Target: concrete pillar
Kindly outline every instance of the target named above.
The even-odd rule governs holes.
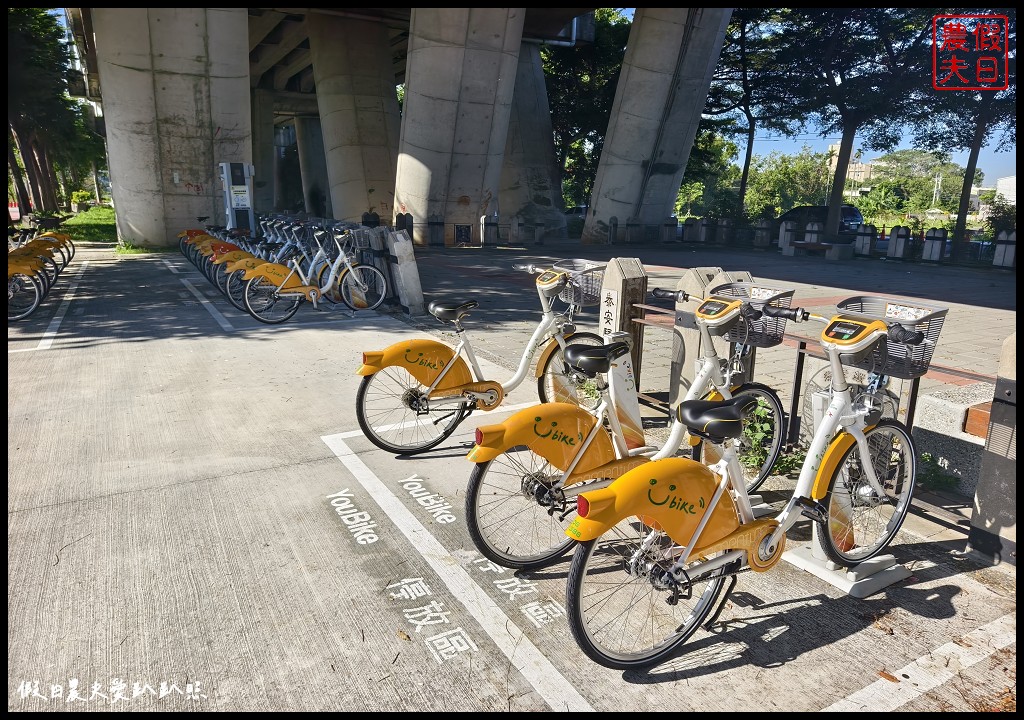
[[[671,214],[704,106],[714,68],[716,67],[732,10],[728,8],[636,8],[592,194],[591,207],[582,236],[583,244],[602,244],[607,236],[607,221],[611,216],[639,218],[642,224],[656,224]]]
[[[503,217],[518,217],[527,224],[543,224],[550,230],[561,234],[567,222],[561,210],[561,184],[553,140],[553,131],[539,45],[523,42],[520,49],[513,99],[501,176],[500,203]]]
[[[249,81],[247,9],[243,8],[92,8],[93,22],[103,103],[112,198],[117,210],[118,239],[142,247],[175,246],[178,232],[195,225],[197,216],[209,216],[212,222],[224,223],[224,201],[218,174],[218,162],[253,163]]]
[[[331,208],[336,219],[358,222],[365,212],[377,212],[388,226],[393,224],[396,161],[401,119],[398,105],[388,31],[384,24],[310,11],[306,18],[330,187]],[[428,214],[404,207],[399,210],[423,217]]]
[[[253,210],[258,213],[270,213],[274,211],[275,205],[276,177],[274,106],[273,94],[267,90],[253,89],[251,92],[254,171],[253,186]]]
[[[476,225],[481,217],[497,211],[497,204],[525,13],[525,8],[412,8],[411,16],[402,129],[397,169],[396,206],[419,217],[441,214],[453,244],[455,226]],[[414,237],[415,244],[423,244],[426,238]]]
[[[310,217],[333,218],[333,214],[321,122],[318,117],[296,117],[295,122],[295,132],[306,212]]]

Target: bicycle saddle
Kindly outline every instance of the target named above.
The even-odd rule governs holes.
[[[758,402],[754,397],[738,397],[728,400],[707,401],[701,400],[691,400],[680,403],[676,412],[678,420],[696,434],[714,440],[740,437],[743,432],[742,420],[744,409],[747,405]]]
[[[572,369],[583,374],[589,378],[593,378],[599,373],[607,373],[613,361],[629,352],[629,345],[625,342],[617,342],[606,345],[593,346],[578,344],[569,344],[564,351],[565,364]]]
[[[427,309],[432,315],[441,320],[453,322],[460,320],[465,316],[468,315],[470,310],[480,306],[477,301],[458,302],[440,301],[430,301]]]

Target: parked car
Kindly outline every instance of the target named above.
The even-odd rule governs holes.
[[[793,221],[796,225],[796,232],[793,239],[797,241],[803,241],[807,224],[814,222],[824,225],[827,219],[828,207],[823,205],[815,206],[798,206],[782,214],[778,219],[775,238],[777,242],[777,231],[783,221]],[[859,209],[851,205],[842,205],[838,242],[845,243],[851,243],[855,241],[859,225],[864,223],[864,219]]]

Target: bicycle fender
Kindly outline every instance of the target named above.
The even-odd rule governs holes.
[[[543,369],[551,355],[558,350],[559,346],[557,340],[552,338],[543,349],[538,359],[535,369],[535,377],[540,378],[543,373]],[[566,335],[564,338],[567,343],[571,342],[571,335]]]
[[[244,258],[253,258],[252,254],[246,251],[239,249],[226,252],[218,256],[212,261],[214,265],[219,265],[227,263],[231,263]]]
[[[811,490],[811,498],[815,500],[822,500],[827,492],[829,481],[835,473],[843,456],[856,442],[855,438],[848,432],[840,432],[826,448],[823,454],[822,459]],[[875,426],[865,427],[865,432],[870,429]]]
[[[295,289],[303,286],[301,279],[291,268],[281,264],[268,262],[246,270],[244,277],[246,281],[258,276],[267,280],[282,289]]]
[[[393,344],[381,351],[363,352],[363,364],[357,371],[357,375],[365,376],[373,374],[386,367],[396,366],[405,369],[422,385],[430,385],[438,376],[445,367],[454,362],[453,366],[435,389],[439,390],[448,389],[473,382],[473,378],[468,366],[462,357],[455,357],[453,348],[435,340],[425,339],[414,339]]]
[[[476,463],[490,461],[511,447],[525,445],[559,469],[565,471],[579,451],[582,444],[597,422],[596,417],[574,404],[554,402],[539,404],[516,412],[502,423],[478,427],[481,440],[467,455],[467,459]],[[615,460],[615,456],[610,437],[606,431],[596,436],[574,469],[574,474],[582,473]]]
[[[248,270],[259,266],[268,262],[266,260],[252,256],[247,256],[234,261],[229,261],[227,268],[227,272],[230,273],[240,270]]]
[[[666,532],[675,543],[684,546],[688,544],[702,519],[717,489],[719,478],[705,465],[686,458],[668,458],[647,463],[625,473],[605,488],[580,493],[590,503],[587,517],[576,517],[566,530],[566,535],[578,541],[594,540],[623,519],[634,516],[649,527]],[[728,496],[724,494],[711,513],[694,550],[715,542],[735,531],[739,526],[738,516]]]

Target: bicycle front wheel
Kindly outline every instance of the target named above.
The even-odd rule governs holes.
[[[508,449],[491,461],[476,464],[469,480],[465,504],[467,528],[476,547],[483,555],[496,564],[513,569],[536,569],[550,564],[568,552],[575,542],[564,533],[575,514],[575,498],[566,508],[566,499],[560,491],[553,491],[552,487],[563,473],[527,446],[516,446]]]
[[[746,383],[733,392],[733,397],[752,397],[757,403],[745,406],[742,422],[744,429],[736,445],[748,495],[754,493],[767,479],[781,452],[786,430],[785,413],[779,396],[771,387],[758,383]],[[711,455],[711,446],[702,442],[698,448],[696,459],[708,465],[720,459]]]
[[[422,385],[403,367],[389,366],[363,378],[356,393],[356,417],[363,434],[377,447],[395,454],[408,454],[429,450],[447,439],[470,412],[469,408],[448,403],[439,406],[431,404],[425,397],[426,387]]]
[[[339,291],[342,300],[351,310],[374,310],[384,302],[387,292],[387,282],[383,272],[371,265],[357,265],[345,271],[339,280]]]
[[[9,276],[8,281],[8,322],[20,320],[32,314],[39,306],[43,297],[43,291],[41,282],[26,274],[17,273]]]
[[[580,649],[592,660],[606,667],[621,670],[641,668],[657,664],[667,659],[695,634],[715,609],[730,572],[736,570],[736,562],[703,576],[685,577],[678,581],[668,580],[663,576],[679,550],[668,536],[645,525],[633,516],[623,520],[596,539],[579,543],[573,556],[567,582],[567,613],[572,634]]]
[[[261,276],[256,276],[249,280],[245,287],[244,298],[245,307],[251,316],[261,322],[268,324],[280,324],[295,316],[303,297],[297,294],[283,296],[279,294],[276,285],[271,281]]]
[[[546,360],[538,380],[538,395],[542,403],[555,402],[565,402],[577,405],[588,411],[594,411],[600,403],[601,399],[595,380],[586,380],[581,383],[577,382],[566,373],[562,348],[558,347]],[[604,342],[603,338],[595,333],[581,332],[565,337],[566,344],[581,344],[589,346],[602,346]]]
[[[911,434],[903,423],[891,419],[884,419],[865,432],[871,466],[884,491],[880,495],[868,481],[859,447],[856,443],[848,449],[832,473],[823,503],[828,510],[826,521],[817,531],[819,543],[826,556],[836,564],[849,568],[880,554],[895,538],[910,508],[916,481],[916,450]]]

